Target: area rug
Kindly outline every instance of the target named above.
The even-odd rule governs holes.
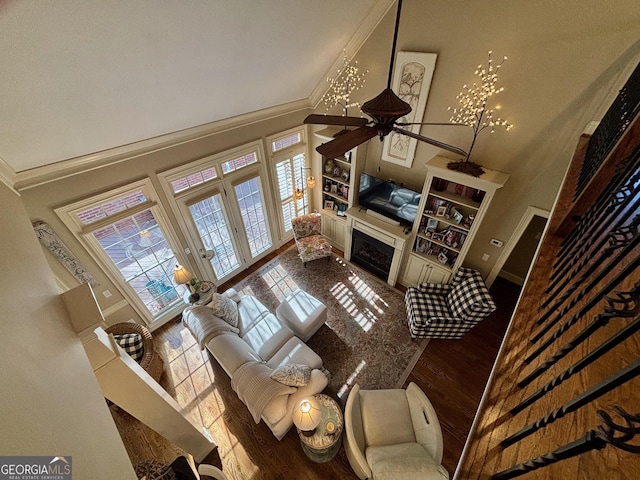
[[[273,312],[285,297],[299,288],[308,292],[327,306],[327,321],[307,343],[323,359],[324,367],[332,374],[327,392],[344,404],[352,386],[357,383],[364,389],[400,388],[406,379],[428,343],[428,339],[412,340],[408,331],[403,294],[371,274],[334,254],[329,261],[322,259],[309,262],[305,268],[297,254],[297,248],[293,246],[246,278],[235,286],[238,291],[255,296]]]

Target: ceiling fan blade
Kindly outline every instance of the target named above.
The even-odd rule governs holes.
[[[441,126],[467,126],[466,124],[462,123],[439,122],[421,122],[423,123],[417,122],[396,122],[395,125],[398,126],[424,125]]]
[[[321,155],[332,158],[338,157],[343,155],[348,151],[367,141],[376,136],[378,132],[376,128],[367,126],[363,126],[336,137],[332,140],[317,147],[316,149]]]
[[[394,127],[393,131],[410,137],[438,147],[449,151],[457,154],[466,157],[467,153],[463,150],[445,143],[414,133],[410,131]]]
[[[338,125],[341,126],[363,126],[367,124],[368,120],[362,117],[352,117],[331,115],[312,114],[305,117],[304,124]]]

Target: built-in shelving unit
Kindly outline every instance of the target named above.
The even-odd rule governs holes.
[[[319,202],[319,211],[323,214],[322,225],[322,234],[337,248],[344,251],[345,247],[346,223],[345,212],[353,205],[356,195],[355,191],[362,168],[357,165],[357,147],[342,156],[335,158],[327,157],[317,154],[320,178],[319,187],[320,194],[316,198]],[[336,127],[328,127],[314,133],[317,139],[323,144],[331,140],[342,130]]]
[[[479,226],[496,190],[505,184],[509,176],[503,173],[486,169],[483,175],[476,177],[447,169],[449,159],[437,156],[427,163],[427,173],[419,209],[421,213],[414,223],[412,232],[414,236],[412,249],[406,262],[401,281],[406,286],[413,286],[424,282],[437,283],[447,282],[451,276],[462,264]]]

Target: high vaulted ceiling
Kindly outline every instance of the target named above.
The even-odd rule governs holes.
[[[374,16],[381,17],[391,4],[391,0],[214,0],[206,1],[162,0],[109,0],[97,2],[82,0],[0,0],[0,158],[17,172],[274,106],[307,100],[335,65],[359,28]]]

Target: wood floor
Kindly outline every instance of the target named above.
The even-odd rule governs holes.
[[[194,419],[208,428],[219,447],[205,462],[220,466],[230,479],[357,479],[350,467],[342,448],[334,460],[325,464],[312,463],[302,451],[294,428],[279,443],[262,421],[257,425],[231,388],[229,378],[218,364],[205,352],[201,352],[191,337],[179,323],[171,322],[154,333],[154,337],[167,362],[161,384]],[[453,475],[499,346],[519,293],[519,287],[499,278],[490,290],[498,306],[497,311],[471,330],[463,339],[455,341],[431,340],[405,383],[415,382],[424,390],[436,409],[443,429],[444,445],[443,465]],[[152,431],[119,409],[111,407],[113,415],[133,464],[154,458],[169,464],[181,452]],[[219,287],[220,292],[233,285],[291,246],[287,244],[237,277]]]

